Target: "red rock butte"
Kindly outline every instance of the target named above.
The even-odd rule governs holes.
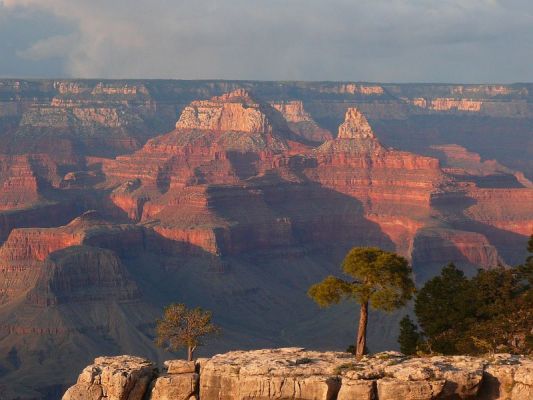
[[[412,262],[418,283],[430,278],[451,260],[468,272],[503,264],[512,265],[523,261],[528,234],[533,233],[533,191],[526,145],[512,147],[519,156],[512,157],[499,140],[504,134],[527,142],[530,88],[509,86],[411,86],[346,83],[172,82],[0,81],[0,320],[3,379],[36,397],[34,389],[71,381],[89,359],[104,352],[140,354],[155,359],[163,356],[154,347],[149,330],[165,304],[178,301],[201,306],[219,315],[226,334],[216,349],[281,345],[337,346],[340,340],[351,341],[351,325],[342,314],[322,317],[304,295],[309,285],[338,270],[342,257],[352,246],[377,246],[400,253]],[[379,349],[395,345],[393,322],[380,320],[369,334],[371,345]],[[471,132],[480,132],[495,143],[492,158]],[[57,365],[68,365],[56,377]],[[66,362],[62,354],[74,355]]]

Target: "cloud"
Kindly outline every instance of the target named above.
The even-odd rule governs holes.
[[[59,35],[48,37],[44,39],[40,39],[27,48],[17,51],[16,54],[21,58],[34,61],[57,57],[66,58],[72,51],[75,48],[77,40],[77,35],[73,34],[68,35]]]
[[[19,57],[34,62],[47,59],[61,60],[64,74],[75,77],[146,78],[184,78],[344,80],[399,81],[503,81],[533,80],[533,71],[528,67],[533,61],[533,3],[526,0],[299,0],[4,0],[4,10],[30,10],[48,14],[70,25],[72,30],[56,35],[47,35],[16,51]]]

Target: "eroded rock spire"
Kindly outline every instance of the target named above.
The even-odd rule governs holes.
[[[345,115],[345,121],[339,126],[338,137],[340,139],[366,139],[368,138],[375,139],[375,136],[370,125],[367,120],[365,116],[356,108],[348,108],[348,109]]]

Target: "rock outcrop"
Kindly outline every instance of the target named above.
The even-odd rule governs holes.
[[[259,104],[253,100],[248,92],[244,90],[237,90],[221,96],[215,97],[208,101],[194,101],[184,109],[176,125],[176,129],[193,129],[219,131],[233,131],[251,133],[267,133],[273,129],[265,113],[261,111]]]
[[[360,111],[355,108],[349,108],[346,113],[345,117],[345,121],[340,125],[339,130],[337,137],[339,139],[357,139],[361,140],[368,139],[375,139],[375,136],[370,125],[364,115]]]
[[[46,154],[24,155],[18,155],[10,156],[0,154],[0,211],[28,208],[46,200],[46,192],[51,188],[58,185],[61,179],[58,174],[57,165]]]
[[[431,110],[438,111],[449,111],[453,109],[458,111],[475,112],[479,112],[481,109],[483,103],[480,101],[469,99],[438,98],[428,101],[423,98],[416,98],[412,100],[414,105],[423,108],[427,108]]]
[[[26,293],[26,302],[36,305],[46,306],[68,302],[85,301],[99,299],[131,300],[140,297],[139,291],[124,268],[117,254],[131,253],[131,249],[142,247],[144,242],[144,233],[141,227],[129,225],[114,225],[104,221],[96,212],[90,211],[75,219],[67,225],[55,228],[22,228],[13,230],[6,241],[0,248],[0,270],[3,274],[3,278],[0,282],[0,305]]]
[[[305,111],[303,102],[299,101],[289,101],[287,102],[275,102],[271,103],[273,107],[281,113],[287,122],[290,129],[296,137],[316,143],[322,143],[333,138],[331,132],[318,126],[309,113]]]
[[[469,151],[462,146],[454,144],[448,144],[446,145],[437,145],[431,146],[431,149],[436,151],[436,155],[441,161],[446,172],[464,181],[474,182],[478,187],[487,188],[533,188],[533,183],[526,178],[523,173],[504,166],[495,160],[482,160],[479,154]]]
[[[88,211],[65,226],[53,228],[22,228],[13,230],[6,241],[0,249],[0,260],[7,261],[18,261],[22,260],[43,261],[53,252],[69,247],[83,244],[94,245],[100,245],[123,253],[126,247],[142,243],[142,228],[129,225],[115,225],[105,220],[95,211]],[[121,235],[121,242],[114,241],[112,237]]]
[[[156,369],[152,363],[139,357],[123,356],[117,357],[102,357],[95,359],[94,364],[86,368],[80,375],[76,384],[67,391],[63,397],[64,400],[78,400],[85,399],[98,400],[102,399],[117,400],[142,400],[144,395],[147,390],[150,383],[155,375]]]
[[[395,352],[387,352],[365,357],[358,362],[348,353],[310,351],[300,348],[283,348],[279,349],[248,351],[238,351],[217,355],[209,359],[199,359],[195,370],[194,363],[171,361],[166,363],[167,371],[157,377],[150,362],[132,356],[106,357],[98,358],[81,373],[76,384],[65,393],[63,400],[99,400],[105,398],[113,400],[148,398],[152,400],[186,400],[192,398],[203,400],[283,399],[320,400],[348,400],[352,399],[371,400],[431,400],[435,399],[528,400],[533,396],[533,360],[524,357],[500,354],[485,358],[462,356],[438,356],[423,358],[411,358]],[[152,384],[147,386],[148,379],[153,379]]]

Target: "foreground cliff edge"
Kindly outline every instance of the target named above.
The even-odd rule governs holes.
[[[351,354],[339,352],[325,352],[309,351],[302,348],[282,348],[252,351],[235,351],[191,362],[175,360],[165,362],[165,371],[160,372],[153,363],[145,359],[133,356],[99,357],[79,375],[77,383],[67,390],[62,400],[139,400],[143,399],[160,400],[185,400],[189,399],[216,400],[251,399],[359,400],[492,399],[528,400],[533,398],[533,359],[522,356],[499,354],[483,358],[466,356],[436,356],[424,358],[411,358],[396,352],[384,352],[356,361]]]

